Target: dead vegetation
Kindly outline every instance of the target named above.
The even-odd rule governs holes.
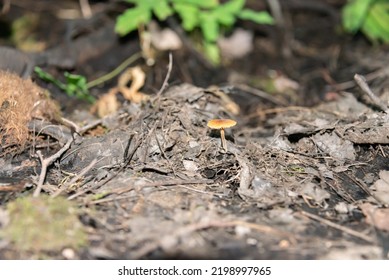
[[[0,72],[0,135],[2,156],[0,160],[0,258],[11,259],[270,259],[387,259],[389,250],[388,207],[389,203],[388,154],[389,131],[387,110],[388,94],[386,52],[373,51],[363,44],[341,46],[327,41],[327,32],[307,15],[299,14],[293,20],[308,39],[318,36],[324,46],[308,40],[299,42],[297,37],[284,46],[289,57],[285,57],[274,41],[246,33],[244,50],[254,52],[241,57],[244,71],[230,70],[223,85],[204,88],[193,85],[200,76],[211,82],[213,73],[223,70],[205,71],[190,51],[156,56],[154,69],[147,66],[130,68],[113,84],[96,92],[100,99],[92,110],[98,117],[92,115],[84,108],[58,120],[59,111],[45,92],[30,80],[24,80],[8,73]],[[233,119],[237,126],[222,129],[222,133],[206,126],[213,119]],[[98,62],[105,67],[116,54],[115,50]],[[274,71],[270,65],[287,64],[282,71]],[[351,79],[361,68],[366,75],[356,80]],[[227,49],[230,66],[235,64],[232,51]],[[241,41],[232,38],[227,44],[241,45]],[[332,8],[323,12],[323,19],[334,12]],[[76,49],[83,49],[80,39]],[[185,84],[178,77],[187,77]],[[347,81],[338,84],[335,79]]]
[[[360,157],[362,139],[369,129],[359,130],[367,122],[378,122],[386,115],[377,113],[361,104],[359,113],[355,111],[357,107],[350,104],[357,101],[347,94],[337,100],[306,111],[284,111],[267,120],[266,128],[274,131],[273,137],[257,138],[239,126],[227,134],[228,147],[225,151],[217,134],[213,135],[207,126],[208,119],[233,116],[221,105],[222,99],[202,89],[187,84],[170,89],[161,96],[143,105],[128,104],[103,124],[109,132],[101,136],[93,137],[74,136],[75,140],[51,169],[42,187],[51,197],[64,196],[81,206],[84,226],[88,233],[90,245],[77,253],[80,258],[246,258],[333,258],[338,246],[361,248],[360,256],[356,251],[347,257],[364,258],[364,246],[371,246],[369,258],[385,258],[381,237],[376,230],[386,230],[384,209],[378,208],[388,204],[387,196],[388,190],[385,183],[373,188],[368,186],[377,179],[373,174],[361,172],[367,165]],[[355,116],[347,112],[351,105]],[[338,111],[330,109],[336,103]],[[338,115],[346,116],[339,122]],[[365,215],[366,223],[360,223]],[[347,132],[353,130],[352,138]],[[278,120],[289,120],[286,124]]]
[[[24,80],[15,74],[3,71],[0,71],[0,140],[2,147],[0,154],[4,155],[8,153],[19,153],[24,150],[26,142],[30,139],[28,125],[33,119],[38,119],[52,121],[58,121],[60,117],[60,111],[58,106],[54,101],[50,99],[48,91],[41,88],[31,81],[31,79]]]

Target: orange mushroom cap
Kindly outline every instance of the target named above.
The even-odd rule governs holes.
[[[222,129],[232,127],[236,125],[237,123],[237,122],[231,119],[213,119],[208,121],[207,126],[213,129]]]

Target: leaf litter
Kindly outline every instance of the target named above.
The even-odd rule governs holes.
[[[229,82],[219,81],[224,69],[209,69],[178,29],[179,25],[167,22],[163,29],[152,23],[140,30],[140,42],[134,40],[118,43],[106,16],[92,25],[102,25],[101,31],[76,30],[69,48],[56,47],[44,53],[54,64],[50,67],[71,68],[93,77],[120,59],[140,49],[146,63],[147,75],[137,68],[128,69],[114,88],[105,88],[93,116],[86,111],[78,112],[64,120],[46,92],[28,80],[0,78],[1,82],[14,80],[12,85],[0,87],[0,239],[0,258],[133,259],[195,258],[246,259],[387,259],[389,244],[387,217],[388,116],[387,51],[377,46],[373,49],[357,36],[343,44],[335,33],[337,1],[322,1],[319,8],[284,1],[288,21],[284,27],[260,29],[241,20],[239,29],[229,29],[231,35],[218,41],[224,63],[238,70],[229,70]],[[176,86],[182,81],[200,85],[219,84],[205,89],[185,84],[165,90],[167,82],[155,97],[152,89],[158,89],[166,72],[164,55],[157,50],[174,49],[175,64],[170,82]],[[222,148],[219,131],[212,131],[205,126],[213,118],[229,118],[237,121],[237,127],[226,129],[227,151]],[[366,74],[366,79],[381,99],[375,98],[361,81],[362,95],[350,78],[357,70]],[[5,63],[25,65],[21,53],[17,52]],[[80,229],[84,237],[72,238],[75,228]],[[51,41],[63,42],[61,31]],[[296,106],[314,104],[320,101],[321,105],[314,107]],[[91,57],[95,57],[97,63],[88,64]],[[40,197],[32,198],[38,187]],[[101,94],[97,87],[92,94]],[[27,241],[31,235],[36,242]],[[29,211],[22,211],[25,203]],[[54,24],[50,18],[47,27]],[[351,80],[340,84],[335,81]]]
[[[84,229],[88,234],[88,246],[80,248],[73,244],[66,245],[63,237],[58,236],[63,245],[73,247],[76,258],[128,258],[132,259],[189,258],[251,258],[260,259],[385,258],[384,236],[388,230],[386,209],[388,188],[387,171],[368,169],[372,159],[370,150],[363,146],[367,143],[378,146],[385,153],[385,132],[386,113],[376,112],[363,105],[350,108],[350,101],[359,103],[348,94],[341,95],[338,100],[306,110],[281,110],[266,119],[264,125],[269,130],[266,137],[245,128],[244,119],[236,115],[238,105],[232,99],[229,91],[204,89],[187,84],[172,87],[159,96],[138,102],[134,99],[117,108],[96,125],[104,127],[105,133],[99,136],[75,134],[73,143],[50,169],[42,189],[53,199],[60,195],[80,206],[80,220]],[[223,149],[219,134],[207,128],[207,121],[216,118],[236,118],[237,126],[226,130],[227,150]],[[11,235],[4,235],[9,242],[6,246],[7,256],[15,256],[18,249],[17,241]],[[42,144],[56,139],[46,139],[44,130],[35,142]],[[57,258],[63,257],[58,247],[40,249],[58,253]],[[1,232],[10,232],[9,224],[1,222]],[[140,94],[141,81],[130,94]],[[365,180],[368,174],[373,174],[372,178]],[[37,184],[33,176],[30,184]],[[3,195],[3,201],[12,198]],[[385,162],[382,157],[382,169]]]

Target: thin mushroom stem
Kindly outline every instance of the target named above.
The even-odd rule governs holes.
[[[225,151],[227,151],[227,145],[225,137],[225,133],[224,128],[221,128],[220,132],[221,138],[222,146]]]

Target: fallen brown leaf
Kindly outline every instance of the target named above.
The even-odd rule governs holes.
[[[379,208],[369,203],[365,203],[360,206],[360,208],[365,216],[366,216],[366,222],[369,224],[374,226],[379,229],[389,232],[389,209],[387,208]]]

